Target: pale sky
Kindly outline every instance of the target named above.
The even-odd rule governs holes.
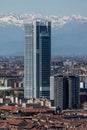
[[[29,13],[40,13],[46,15],[56,15],[60,16],[63,15],[61,16],[67,15],[71,15],[75,14],[78,15],[87,16],[87,0],[0,0],[0,14],[14,13],[18,14]]]

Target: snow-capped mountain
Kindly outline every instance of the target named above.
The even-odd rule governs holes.
[[[26,14],[18,15],[10,13],[11,14],[1,15],[0,16],[0,55],[23,55],[24,45],[24,33],[23,26],[25,22],[29,22],[37,20],[43,20],[45,19],[51,21],[52,25],[52,55],[58,55],[58,54],[62,55],[67,54],[67,55],[76,54],[87,54],[87,17],[79,16],[81,15],[63,16],[53,16],[55,15],[46,16],[39,14],[31,13],[33,14]]]
[[[53,15],[47,16],[39,14],[33,14],[35,13],[31,14],[26,14],[18,15],[10,13],[11,14],[5,15],[0,15],[0,25],[12,25],[21,26],[25,23],[23,22],[29,22],[39,20],[44,20],[44,19],[48,20],[52,22],[52,27],[60,27],[66,24],[67,23],[71,22],[72,21],[87,22],[87,17],[83,17],[79,15],[72,15],[71,17],[67,16],[55,16]]]

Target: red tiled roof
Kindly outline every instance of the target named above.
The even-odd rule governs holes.
[[[11,119],[10,121],[9,119],[9,124],[12,125],[19,125],[25,122],[23,120],[15,119]]]
[[[12,106],[3,106],[1,107],[0,108],[1,110],[5,110],[9,111],[16,112],[18,111],[18,107]]]
[[[29,107],[27,108],[22,108],[22,110],[21,108],[22,112],[35,112],[39,113],[42,112],[46,112],[46,109],[39,108],[41,109],[37,108],[39,109],[34,109],[33,107]]]

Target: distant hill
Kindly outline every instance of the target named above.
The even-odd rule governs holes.
[[[79,55],[87,55],[87,19],[86,17],[78,16],[75,15],[70,17],[66,16],[62,17],[56,16],[43,16],[40,14],[25,14],[18,16],[20,15],[11,14],[7,14],[9,15],[1,15],[0,18],[0,55],[23,55],[24,53],[24,36],[23,23],[26,22],[30,22],[30,21],[46,19],[52,21],[52,55]]]

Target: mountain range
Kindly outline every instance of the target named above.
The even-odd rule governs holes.
[[[19,15],[10,13],[11,14],[6,14],[0,15],[0,55],[23,55],[24,51],[24,24],[25,22],[30,23],[28,22],[39,20],[43,20],[45,19],[51,21],[52,25],[52,55],[87,55],[87,18],[79,15],[65,16],[53,16],[55,15],[46,16],[39,14],[30,13],[26,14]]]

